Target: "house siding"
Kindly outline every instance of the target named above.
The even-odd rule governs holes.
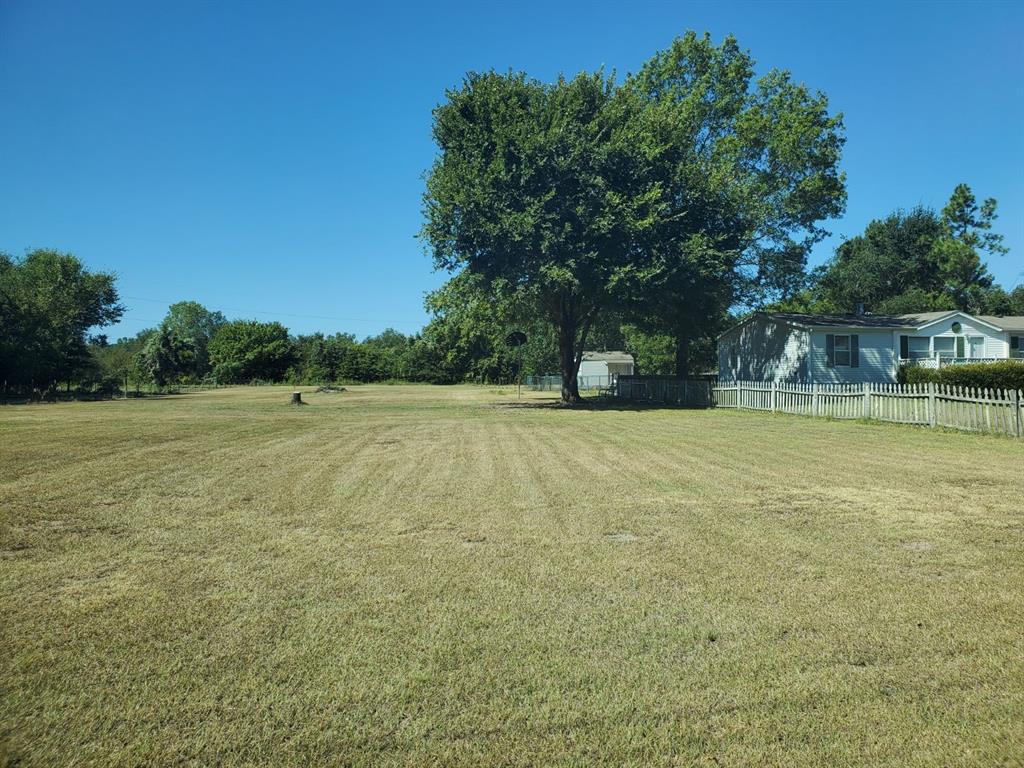
[[[839,328],[832,330],[814,330],[810,332],[809,368],[811,382],[824,384],[843,383],[893,383],[896,379],[896,353],[893,346],[894,334],[888,330],[844,329]],[[857,335],[859,343],[859,365],[855,367],[838,366],[829,368],[826,344],[827,334],[844,334]]]
[[[609,367],[607,361],[582,361],[577,375],[581,377],[596,376],[607,376],[609,373]]]
[[[1008,334],[982,325],[969,315],[958,315],[946,319],[917,331],[907,331],[908,335],[917,336],[944,337],[953,337],[958,335],[969,336],[981,336],[985,338],[983,358],[1005,358],[1009,356]],[[958,322],[962,325],[961,333],[955,334],[952,330],[953,322]],[[967,343],[965,339],[965,353]]]
[[[632,375],[634,372],[634,364],[629,362],[610,362],[602,360],[593,360],[589,361],[582,361],[578,373],[578,377],[606,377],[614,375]]]
[[[724,380],[737,380],[795,382],[807,380],[807,359],[808,337],[807,331],[765,317],[757,317],[749,322],[731,330],[721,337],[718,344],[719,366],[719,379]],[[736,366],[732,366],[731,353],[732,347],[736,347]]]

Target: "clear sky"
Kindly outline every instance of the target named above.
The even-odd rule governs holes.
[[[391,326],[410,333],[424,323],[423,294],[443,281],[414,237],[419,228],[422,175],[432,161],[431,109],[467,70],[516,68],[543,80],[602,66],[625,74],[690,27],[720,37],[733,32],[764,69],[779,67],[828,94],[834,109],[845,113],[848,139],[844,157],[849,196],[847,214],[829,225],[835,236],[814,251],[812,264],[828,257],[841,237],[858,234],[870,219],[916,203],[941,207],[957,182],[968,182],[979,197],[996,196],[1010,255],[989,260],[993,274],[1008,288],[1024,280],[1024,3],[623,3],[487,3],[140,2],[0,0],[0,249],[18,255],[35,246],[73,251],[91,268],[115,271],[128,312],[112,338],[156,324],[170,302],[193,298],[230,316],[282,320],[293,332],[350,331],[361,337]]]

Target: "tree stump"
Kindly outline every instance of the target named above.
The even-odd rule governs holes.
[[[297,392],[292,392],[291,397],[291,405],[302,405],[304,404],[301,398],[301,392],[295,391]]]

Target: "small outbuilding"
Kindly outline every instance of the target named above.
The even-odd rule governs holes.
[[[632,375],[634,371],[634,358],[629,353],[622,351],[584,351],[578,375],[581,378],[598,377],[608,377],[620,375]]]

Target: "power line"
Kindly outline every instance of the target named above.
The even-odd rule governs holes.
[[[118,323],[124,322],[127,319],[137,322],[160,324],[164,318],[157,319],[146,317],[141,317],[136,314],[131,312],[127,312],[122,315],[118,321]]]
[[[389,320],[356,318],[308,314],[302,314],[264,310],[258,310],[224,307],[206,307],[214,311],[264,315],[309,319],[329,320],[339,322],[372,323],[390,325],[401,324],[423,326],[423,320]],[[176,303],[167,300],[125,295],[121,298],[136,301],[142,301],[169,305]]]

